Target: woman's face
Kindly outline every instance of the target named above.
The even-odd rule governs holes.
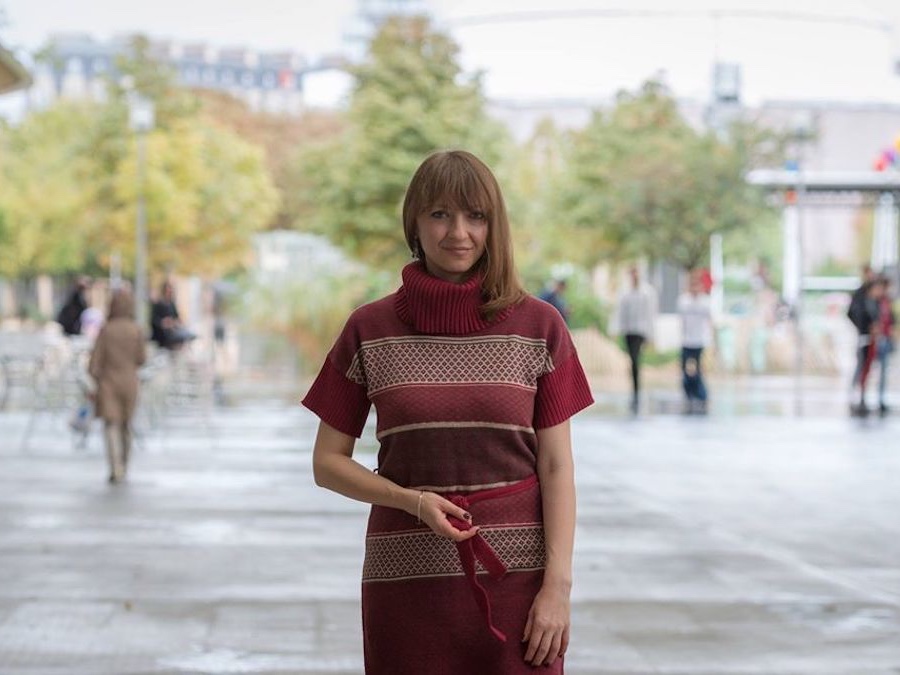
[[[416,220],[418,240],[425,257],[426,269],[433,275],[444,280],[459,283],[466,280],[472,269],[484,253],[488,231],[488,222],[484,213],[477,210],[469,210],[438,203],[419,215]]]

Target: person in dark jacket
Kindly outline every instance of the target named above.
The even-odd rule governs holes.
[[[164,349],[173,350],[180,349],[185,343],[195,339],[196,335],[185,328],[180,318],[174,299],[174,289],[171,282],[167,281],[162,284],[160,298],[151,306],[151,339]]]
[[[570,315],[570,310],[564,296],[567,288],[567,281],[563,278],[559,278],[554,280],[538,295],[539,299],[549,303],[561,314],[564,320],[568,323]]]
[[[874,279],[867,282],[862,287],[864,292],[861,298],[851,305],[847,315],[858,331],[857,352],[857,366],[854,374],[853,387],[859,390],[858,404],[851,406],[851,413],[860,416],[866,416],[869,412],[865,399],[867,378],[876,354],[876,343],[879,328],[878,321],[881,309],[881,300],[886,286],[878,280]]]
[[[849,319],[856,329],[857,333],[856,356],[856,364],[850,388],[855,389],[859,386],[866,360],[866,350],[861,348],[863,341],[868,346],[868,326],[870,322],[867,318],[869,312],[866,311],[867,301],[867,295],[871,286],[875,279],[875,274],[871,267],[867,264],[862,267],[862,283],[852,294],[847,313]],[[851,404],[851,412],[857,412],[855,404]]]
[[[83,311],[89,307],[86,296],[90,283],[88,277],[80,277],[73,286],[65,302],[60,309],[57,315],[56,322],[60,324],[65,335],[72,336],[81,334],[81,319]]]

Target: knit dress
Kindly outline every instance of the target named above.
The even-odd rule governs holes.
[[[542,583],[545,556],[540,489],[536,473],[536,430],[557,425],[592,403],[590,390],[563,319],[554,307],[531,296],[486,322],[478,311],[483,301],[478,277],[458,285],[430,276],[418,262],[403,269],[403,285],[396,293],[354,310],[303,403],[330,426],[349,435],[360,437],[372,404],[377,412],[378,473],[404,487],[438,492],[470,512],[480,534],[459,545],[437,535],[404,511],[373,505],[369,518],[362,578],[362,608],[366,675],[511,675],[536,671],[524,661],[526,645],[521,642],[530,606]],[[563,673],[563,662],[559,658],[552,668],[540,667],[540,673]],[[468,524],[450,519],[457,528],[466,529]]]

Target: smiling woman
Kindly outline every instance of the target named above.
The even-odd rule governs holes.
[[[516,273],[513,257],[509,223],[501,190],[490,169],[473,154],[462,151],[434,153],[425,160],[413,176],[404,200],[402,216],[406,241],[413,255],[422,261],[430,274],[448,281],[462,281],[474,274],[480,274],[487,301],[479,309],[488,317],[522,300],[525,295]],[[450,265],[449,271],[442,268],[442,263]],[[441,273],[449,273],[453,278],[444,277]]]
[[[479,210],[462,209],[452,206],[437,205],[416,217],[417,235],[416,242],[417,254],[426,261],[426,266],[430,273],[439,278],[456,283],[464,281],[484,252],[487,235],[487,226],[485,214]]]
[[[541,672],[561,673],[568,643],[575,502],[569,418],[592,402],[589,388],[563,319],[552,306],[525,294],[516,276],[504,199],[491,170],[469,152],[449,151],[428,156],[413,177],[404,200],[403,223],[407,243],[418,260],[404,267],[399,291],[353,312],[303,403],[321,418],[312,461],[317,484],[372,505],[367,534],[362,596],[365,663],[367,675],[418,675],[425,673],[508,675],[533,672],[533,666],[549,666]],[[351,459],[356,438],[361,435],[372,403],[377,410],[378,469],[375,474]]]

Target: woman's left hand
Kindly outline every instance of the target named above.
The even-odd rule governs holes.
[[[522,642],[528,642],[524,660],[534,666],[553,664],[558,657],[564,656],[569,642],[570,620],[570,599],[568,590],[549,588],[545,585],[536,595],[529,612]]]

